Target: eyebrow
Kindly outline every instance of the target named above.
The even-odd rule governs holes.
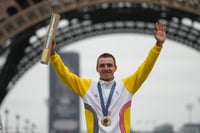
[[[106,66],[110,67],[114,65],[115,64],[109,63],[103,63],[98,65],[101,67],[105,67]]]

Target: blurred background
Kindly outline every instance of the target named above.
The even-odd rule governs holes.
[[[42,52],[44,40],[47,32],[52,11],[61,15],[56,36],[56,40],[58,45],[57,50],[71,70],[79,76],[98,80],[98,75],[95,68],[96,64],[96,59],[102,52],[110,52],[116,57],[118,68],[115,77],[120,78],[124,77],[135,71],[145,58],[148,52],[155,43],[153,32],[155,22],[162,21],[167,27],[167,38],[162,51],[151,73],[138,92],[134,95],[132,104],[131,127],[131,132],[136,133],[200,133],[200,81],[200,64],[199,60],[200,42],[200,8],[198,0],[145,0],[141,1],[133,0],[109,0],[105,1],[101,0],[3,0],[0,1],[0,132],[13,133],[87,133],[86,128],[82,101],[72,92],[60,82],[52,69],[50,64],[46,65],[40,63],[40,57]]]

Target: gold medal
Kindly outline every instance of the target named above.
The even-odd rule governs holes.
[[[108,114],[108,111],[111,101],[115,88],[116,84],[115,80],[111,88],[109,96],[107,102],[107,104],[104,104],[103,93],[102,95],[102,90],[100,82],[98,82],[98,91],[100,99],[100,101],[102,109],[103,116],[101,120],[102,125],[105,126],[110,126],[111,124],[111,120],[108,116],[109,112]]]
[[[111,124],[111,120],[108,116],[104,116],[101,120],[102,125],[107,126],[109,126]]]

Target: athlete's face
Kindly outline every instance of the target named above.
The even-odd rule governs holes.
[[[114,62],[113,58],[109,57],[101,57],[100,59],[99,57],[97,64],[96,69],[100,76],[100,78],[101,80],[110,81],[114,79],[114,73],[117,69],[117,67],[115,63]]]

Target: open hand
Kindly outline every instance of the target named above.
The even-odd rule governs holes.
[[[166,37],[166,27],[163,23],[159,22],[158,21],[155,25],[155,27],[154,36],[157,42],[156,41],[157,45],[162,46],[165,41]]]

